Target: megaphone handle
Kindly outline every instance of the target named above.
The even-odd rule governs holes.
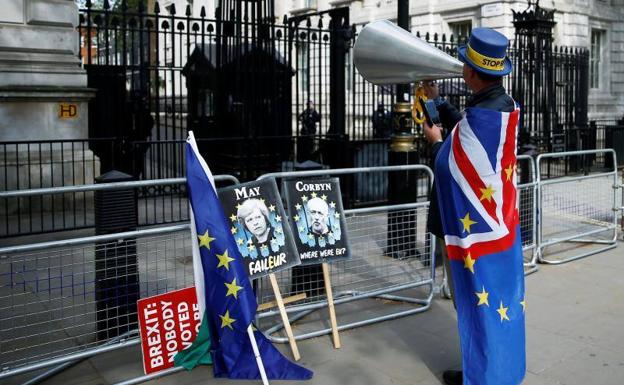
[[[415,88],[414,95],[414,99],[412,107],[412,118],[416,124],[422,125],[426,118],[422,107],[419,101],[419,97],[426,101],[428,99],[423,87],[419,86]]]

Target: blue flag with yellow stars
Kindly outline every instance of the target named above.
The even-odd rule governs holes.
[[[209,351],[212,357],[215,377],[227,377],[233,379],[260,379],[260,374],[247,330],[256,314],[257,304],[255,296],[243,265],[242,260],[217,196],[212,175],[204,160],[199,153],[192,133],[190,131],[186,146],[186,163],[188,192],[191,209],[191,225],[195,242],[193,246],[195,279],[199,308],[202,315],[202,329],[207,325],[210,344],[209,349],[191,346],[188,351]],[[300,380],[312,378],[312,372],[287,360],[260,331],[254,333],[268,379]]]
[[[463,119],[459,122],[439,150],[435,164],[435,176],[447,254],[451,265],[462,355],[464,385],[516,385],[521,383],[525,374],[525,312],[523,256],[519,220],[516,178],[516,141],[520,109],[508,113],[478,108],[467,108]]]

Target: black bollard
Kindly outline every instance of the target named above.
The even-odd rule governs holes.
[[[393,118],[395,129],[388,156],[390,165],[412,165],[418,163],[418,154],[414,145],[415,137],[412,133],[411,103],[406,102],[400,102],[395,104],[393,111]],[[401,212],[389,212],[387,220],[387,238],[386,255],[396,259],[418,256],[416,252],[416,214],[410,211],[409,213]],[[417,195],[417,173],[413,171],[401,171],[399,172],[390,172],[388,178],[388,204],[415,203]]]
[[[139,297],[139,280],[136,245],[136,240],[132,238],[119,239],[115,245],[109,241],[96,243],[95,252],[95,293],[97,316],[97,331],[98,341],[104,341],[137,328],[137,301]],[[132,188],[96,191],[94,199],[95,217],[95,229],[96,235],[110,234],[136,230],[138,222],[136,191]],[[96,178],[96,183],[106,183],[130,181],[134,178],[130,175],[113,170]]]

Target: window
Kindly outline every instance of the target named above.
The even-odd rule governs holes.
[[[309,78],[310,74],[309,67],[309,48],[307,42],[301,42],[298,47],[297,55],[298,57],[298,63],[299,91],[307,91],[309,86]]]
[[[472,21],[468,20],[469,21],[464,21],[449,23],[449,26],[451,33],[459,44],[464,44],[467,40],[471,32],[472,28]]]
[[[603,61],[603,52],[605,31],[596,29],[592,29],[591,32],[590,63],[590,88],[600,88],[600,82],[601,68]]]

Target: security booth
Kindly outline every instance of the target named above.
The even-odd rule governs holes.
[[[202,131],[214,131],[214,93],[216,89],[216,50],[214,44],[206,44],[195,47],[195,48],[182,70],[182,74],[186,80],[188,104],[187,127],[197,135]]]
[[[214,44],[197,45],[182,71],[187,83],[189,111],[188,118],[189,128],[194,130],[201,151],[217,172],[236,175],[243,180],[251,180],[264,173],[279,169],[282,162],[290,159],[293,145],[292,130],[291,89],[294,72],[283,57],[273,47],[249,44],[231,45],[220,49]]]

